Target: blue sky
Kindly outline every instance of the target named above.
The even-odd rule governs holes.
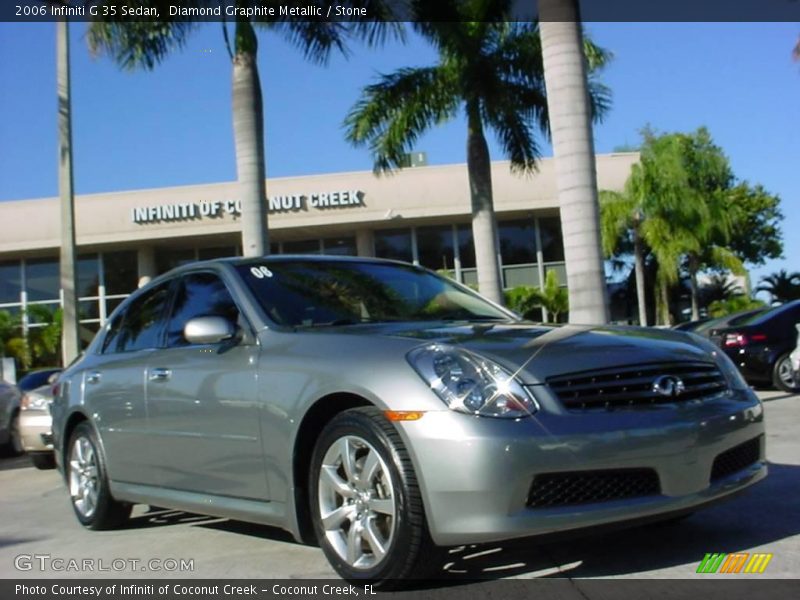
[[[799,23],[747,24],[587,23],[586,28],[594,40],[614,53],[615,59],[602,78],[615,94],[612,112],[595,130],[597,151],[606,153],[621,145],[637,143],[639,129],[647,123],[661,131],[687,131],[705,124],[730,158],[736,177],[760,184],[783,198],[785,258],[752,270],[753,280],[780,267],[800,271],[800,186],[798,146],[800,139],[800,65],[789,56],[800,32]],[[107,57],[90,58],[84,35],[86,23],[76,23],[71,27],[75,185],[78,194],[235,180],[235,166],[230,104],[230,67],[219,24],[201,25],[185,47],[152,72],[121,72]],[[341,121],[361,90],[377,74],[405,66],[431,64],[434,52],[413,36],[405,46],[395,43],[377,51],[352,43],[349,59],[334,55],[325,69],[306,62],[297,50],[272,33],[261,34],[259,62],[265,101],[267,173],[274,177],[371,169],[371,160],[366,150],[353,148],[343,140]],[[0,200],[56,196],[55,28],[53,23],[0,24]],[[462,120],[436,129],[420,140],[417,149],[427,151],[430,164],[464,163],[466,131]],[[496,145],[491,144],[492,158],[503,158]],[[543,143],[544,155],[552,153]]]

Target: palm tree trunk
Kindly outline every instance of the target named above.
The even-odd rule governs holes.
[[[62,357],[64,367],[69,364],[79,355],[79,329],[77,304],[75,260],[76,256],[72,154],[71,114],[68,22],[64,19],[56,22],[57,42],[57,70],[59,165],[59,188],[61,216],[60,286],[62,295],[63,316],[62,335]]]
[[[671,326],[672,322],[669,301],[669,285],[663,280],[658,282],[660,297],[660,310],[661,314],[660,325]]]
[[[577,0],[539,0],[540,29],[550,125],[555,159],[558,194],[561,214],[570,309],[570,323],[606,323],[610,319],[600,235],[599,212],[590,106]]]
[[[638,223],[633,228],[634,257],[635,265],[635,275],[638,306],[639,326],[647,326],[648,322],[645,285],[645,274],[643,250],[642,244],[638,228]]]
[[[266,171],[264,154],[263,107],[261,88],[257,65],[257,40],[251,24],[247,19],[241,18],[236,21],[235,52],[233,59],[232,102],[237,170],[242,206],[242,243],[244,256],[262,256],[269,253],[266,188]]]
[[[504,304],[498,260],[496,225],[493,203],[490,157],[478,106],[475,102],[467,105],[468,121],[467,162],[472,208],[472,225],[479,290],[484,296],[497,303]]]
[[[697,256],[689,255],[688,265],[689,269],[690,281],[691,311],[691,320],[697,320],[700,318],[699,313],[698,286],[697,280],[698,264]]]

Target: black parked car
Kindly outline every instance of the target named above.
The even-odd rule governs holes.
[[[710,330],[710,337],[737,365],[748,382],[766,384],[770,383],[779,389],[789,392],[800,392],[800,385],[794,378],[789,356],[795,346],[797,335],[795,325],[800,322],[800,299],[756,315],[734,326]]]

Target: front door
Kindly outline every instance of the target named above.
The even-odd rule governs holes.
[[[146,379],[150,438],[163,460],[159,470],[161,485],[178,490],[208,493],[241,498],[268,499],[260,432],[257,381],[258,345],[245,338],[214,344],[191,345],[182,334],[186,321],[199,316],[220,316],[240,325],[247,326],[224,282],[217,273],[197,272],[183,276],[176,287],[172,312],[167,324],[165,348],[151,355],[147,368]]]

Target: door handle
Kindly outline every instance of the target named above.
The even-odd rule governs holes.
[[[98,371],[94,371],[89,373],[86,378],[86,382],[90,384],[95,384],[99,383],[102,377],[102,373]]]
[[[155,368],[150,371],[149,378],[150,381],[164,381],[168,380],[171,376],[171,370],[167,368]]]

